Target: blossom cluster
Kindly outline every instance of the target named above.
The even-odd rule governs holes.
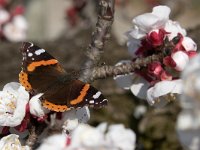
[[[47,149],[52,150],[82,150],[119,150],[117,149],[126,150],[131,150],[135,149],[136,136],[134,132],[132,130],[128,129],[126,129],[122,124],[110,125],[107,130],[107,124],[105,123],[101,123],[100,125],[95,128],[85,124],[80,124],[71,134],[71,136],[61,135],[63,134],[55,135],[54,135],[46,139],[43,143],[38,149],[39,150],[43,150]]]
[[[19,5],[15,7],[10,10],[7,9],[8,4],[9,6],[9,1],[7,0],[1,0],[0,3],[0,36],[1,40],[7,40],[12,42],[16,42],[23,41],[26,39],[27,35],[27,29],[28,27],[27,22],[23,15],[24,13],[24,7],[20,5]]]
[[[1,137],[0,144],[0,149],[3,150],[30,150],[30,147],[26,146],[22,146],[18,138],[19,138],[19,136],[15,134],[11,134],[7,136],[6,136],[2,138]]]
[[[52,113],[50,111],[43,107],[39,98],[43,95],[41,94],[40,94],[30,97],[29,93],[25,90],[25,88],[18,83],[14,82],[12,82],[5,85],[2,91],[0,91],[0,124],[1,134],[4,135],[11,133],[20,135],[20,139],[25,137],[29,134],[28,129],[29,123],[30,125],[30,120],[35,120],[38,122],[42,122],[46,121],[50,118]],[[83,123],[87,122],[90,116],[89,111],[87,107],[83,107],[83,108],[76,110],[72,110],[61,114],[57,113],[55,118],[56,122],[53,124],[60,125],[62,127],[63,124],[67,124],[64,129],[69,132],[75,128],[77,127],[78,123]]]
[[[167,102],[165,97],[163,100],[163,96],[172,93],[176,93],[180,94],[181,90],[181,80],[179,79],[180,73],[185,67],[190,58],[196,55],[197,45],[191,38],[186,36],[186,30],[180,26],[178,22],[173,21],[169,19],[170,8],[166,6],[157,6],[153,8],[152,13],[146,13],[138,16],[133,19],[133,23],[135,24],[134,28],[127,33],[128,39],[127,46],[133,62],[138,58],[145,58],[154,54],[161,55],[164,57],[161,61],[155,61],[149,64],[145,67],[135,70],[135,72],[130,75],[114,77],[119,85],[127,89],[131,89],[132,93],[142,99],[146,99],[151,105],[158,106],[164,106]],[[127,61],[122,61],[117,64],[127,63]]]
[[[107,130],[107,123],[101,123],[100,125],[96,127],[97,128],[85,124],[81,124],[70,134],[72,135],[60,134],[56,134],[51,136],[44,140],[40,146],[37,150],[47,150],[45,149],[52,150],[95,150],[119,150],[117,149],[124,150],[133,150],[135,149],[136,141],[136,137],[135,133],[131,130],[130,129],[126,129],[123,125],[120,124],[110,125]],[[1,150],[13,149],[20,150],[29,150],[31,149],[27,146],[22,146],[19,140],[19,136],[15,134],[10,134],[10,135],[3,137],[0,141],[0,146]]]

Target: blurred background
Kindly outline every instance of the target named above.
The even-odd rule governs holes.
[[[85,50],[90,42],[91,34],[97,20],[98,0],[11,0],[0,0],[0,36],[1,40],[0,45],[0,66],[1,70],[0,77],[0,87],[2,88],[7,82],[18,81],[18,74],[21,68],[21,56],[19,49],[22,41],[30,41],[49,51],[53,56],[57,58],[66,70],[76,69],[79,70],[84,61],[83,60]],[[98,110],[91,110],[91,118],[89,124],[96,126],[101,122],[116,123],[121,123],[135,131],[137,135],[137,149],[169,150],[175,150],[182,149],[175,130],[176,118],[180,110],[179,103],[176,101],[170,103],[165,108],[159,109],[152,108],[144,101],[142,101],[133,96],[131,92],[120,89],[111,78],[92,83],[95,87],[102,91],[109,101],[108,107]],[[156,0],[116,0],[115,9],[115,19],[112,28],[112,38],[106,43],[104,55],[101,64],[115,65],[119,60],[130,59],[126,46],[126,38],[124,34],[133,27],[132,20],[134,17],[145,12],[151,12],[152,8],[157,5],[168,5],[171,9],[171,13],[170,18],[179,22],[181,26],[187,29],[189,34],[199,46],[200,20],[200,0]]]

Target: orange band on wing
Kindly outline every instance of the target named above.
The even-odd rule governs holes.
[[[28,77],[27,73],[26,73],[22,71],[19,73],[19,82],[20,82],[22,86],[24,86],[27,91],[30,91],[32,89],[31,85],[28,81]]]
[[[58,112],[63,112],[71,109],[69,108],[65,105],[57,105],[50,102],[46,100],[42,103],[43,107],[44,107],[50,110],[52,110]]]
[[[79,96],[75,99],[70,101],[70,104],[73,105],[80,103],[84,98],[86,96],[87,92],[89,89],[90,85],[89,84],[85,84],[85,85],[81,91]]]
[[[43,66],[56,64],[59,62],[55,59],[49,59],[51,60],[43,61],[45,60],[34,62],[32,62],[32,63],[28,65],[27,70],[31,72],[34,71],[36,67],[43,65]]]

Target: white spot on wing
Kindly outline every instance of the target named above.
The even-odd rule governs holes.
[[[32,57],[34,55],[32,53],[28,53],[28,57]]]
[[[90,104],[94,104],[94,100],[90,100],[89,102]]]
[[[39,49],[35,51],[36,56],[37,55],[41,55],[40,54],[45,52],[45,50],[43,49]]]
[[[100,98],[99,97],[101,94],[101,92],[99,91],[94,95],[93,96],[94,99]]]

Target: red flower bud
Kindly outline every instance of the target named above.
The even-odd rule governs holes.
[[[67,10],[67,14],[68,20],[71,26],[76,26],[77,24],[78,18],[77,14],[77,10],[73,7],[72,7]]]
[[[6,0],[0,0],[0,5],[1,7],[5,7],[8,3],[8,1]]]
[[[171,75],[165,71],[162,71],[160,78],[162,80],[172,80],[172,75]]]
[[[12,14],[13,16],[20,15],[24,14],[25,10],[24,6],[20,5],[16,6],[12,12]]]
[[[66,146],[69,146],[71,143],[71,138],[68,136],[67,135],[66,142]]]
[[[190,59],[191,58],[192,58],[197,55],[197,52],[195,51],[188,51],[187,53]]]
[[[167,57],[163,58],[163,63],[167,66],[174,68],[176,67],[176,63],[175,62],[171,57],[172,56],[165,56]]]
[[[154,62],[148,65],[148,73],[149,73],[154,76],[158,77],[162,71],[163,69],[160,63],[161,62]]]
[[[155,30],[151,32],[147,35],[147,41],[154,47],[161,46],[163,44],[165,36],[167,33],[164,29],[158,29],[160,30]]]

